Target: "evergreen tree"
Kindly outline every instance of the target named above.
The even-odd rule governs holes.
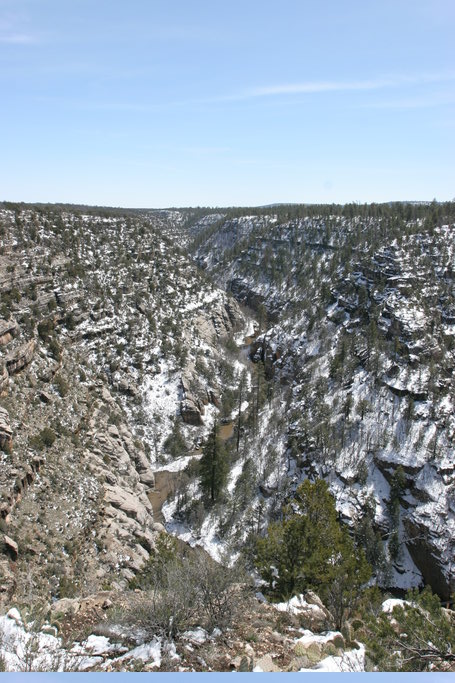
[[[165,441],[163,445],[166,452],[170,454],[174,459],[186,453],[188,449],[186,442],[181,430],[179,421],[175,420],[172,431]]]
[[[371,616],[366,625],[366,633],[360,635],[367,643],[368,656],[379,670],[386,671],[453,671],[455,660],[455,624],[451,612],[442,609],[439,598],[427,587],[420,594],[416,589],[408,593],[406,603],[395,606],[392,615],[383,613],[378,616]]]
[[[229,471],[229,454],[226,446],[218,435],[218,427],[216,421],[203,448],[203,454],[200,463],[200,482],[204,493],[212,502],[216,501],[226,484]]]
[[[362,550],[356,549],[346,529],[338,523],[334,500],[323,479],[312,483],[307,479],[296,491],[294,511],[291,507],[284,511],[284,521],[269,524],[267,536],[257,541],[255,563],[262,576],[268,583],[268,591],[274,598],[287,599],[307,589],[315,589],[330,608],[339,627],[348,609],[353,607],[361,585],[369,579],[371,570]]]

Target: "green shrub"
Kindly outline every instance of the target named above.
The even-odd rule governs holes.
[[[33,448],[40,451],[47,447],[51,447],[54,443],[56,439],[55,433],[50,427],[46,427],[38,434],[30,437],[29,441],[29,445]]]
[[[66,396],[68,393],[69,389],[69,385],[66,379],[64,378],[60,375],[56,375],[54,378],[54,384],[59,394],[62,398]]]
[[[49,349],[53,357],[58,362],[61,358],[61,350],[59,345],[57,341],[54,337],[50,337],[48,343]]]
[[[54,329],[54,323],[52,319],[48,318],[48,319],[43,320],[39,323],[37,327],[38,333],[40,337],[43,341],[47,341],[52,333]]]
[[[55,433],[54,432],[51,428],[47,427],[45,427],[40,433],[40,437],[45,447],[51,447],[55,441],[56,437]]]

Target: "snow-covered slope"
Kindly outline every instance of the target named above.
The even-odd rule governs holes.
[[[453,494],[455,478],[453,381],[455,317],[454,260],[455,230],[453,205],[403,205],[358,207],[304,207],[287,211],[231,212],[221,224],[195,233],[193,245],[196,260],[240,301],[255,308],[264,332],[255,341],[251,352],[286,399],[275,406],[285,434],[281,459],[293,488],[304,477],[324,476],[329,482],[340,512],[364,546],[382,584],[402,588],[429,582],[443,597],[449,597],[455,584],[454,550],[455,528]]]

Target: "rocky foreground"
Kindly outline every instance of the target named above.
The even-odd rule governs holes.
[[[43,670],[90,671],[241,671],[271,672],[316,670],[321,671],[363,671],[365,666],[365,647],[358,642],[347,640],[339,631],[325,630],[321,635],[317,632],[330,624],[330,616],[316,595],[309,593],[282,604],[268,606],[260,594],[258,599],[250,598],[244,605],[248,609],[233,628],[222,631],[216,627],[211,633],[200,627],[192,627],[171,641],[158,635],[147,641],[140,626],[131,629],[115,621],[115,603],[119,604],[126,596],[104,592],[82,599],[63,599],[51,605],[48,622],[38,631],[24,623],[18,611],[12,608],[0,621],[3,639],[0,651],[7,671]]]

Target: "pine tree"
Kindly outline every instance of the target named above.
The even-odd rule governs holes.
[[[415,589],[406,596],[407,600],[402,606],[398,605],[394,607],[392,615],[385,613],[370,618],[367,622],[367,632],[363,636],[367,643],[367,650],[369,657],[380,671],[453,671],[455,660],[455,626],[451,612],[442,609],[439,598],[427,587],[420,593]]]
[[[323,479],[312,483],[307,480],[296,490],[294,510],[291,506],[285,510],[283,522],[269,524],[267,536],[257,541],[255,563],[261,575],[268,583],[268,591],[271,596],[280,599],[287,599],[310,588],[317,591],[321,598],[326,601],[339,628],[349,608],[353,608],[361,586],[370,578],[371,569],[362,550],[356,549],[346,529],[338,522],[334,499]]]
[[[227,448],[218,435],[218,427],[215,421],[213,428],[208,437],[206,443],[203,448],[203,454],[200,463],[200,482],[204,493],[212,502],[216,501],[226,484],[229,471],[229,454]]]

